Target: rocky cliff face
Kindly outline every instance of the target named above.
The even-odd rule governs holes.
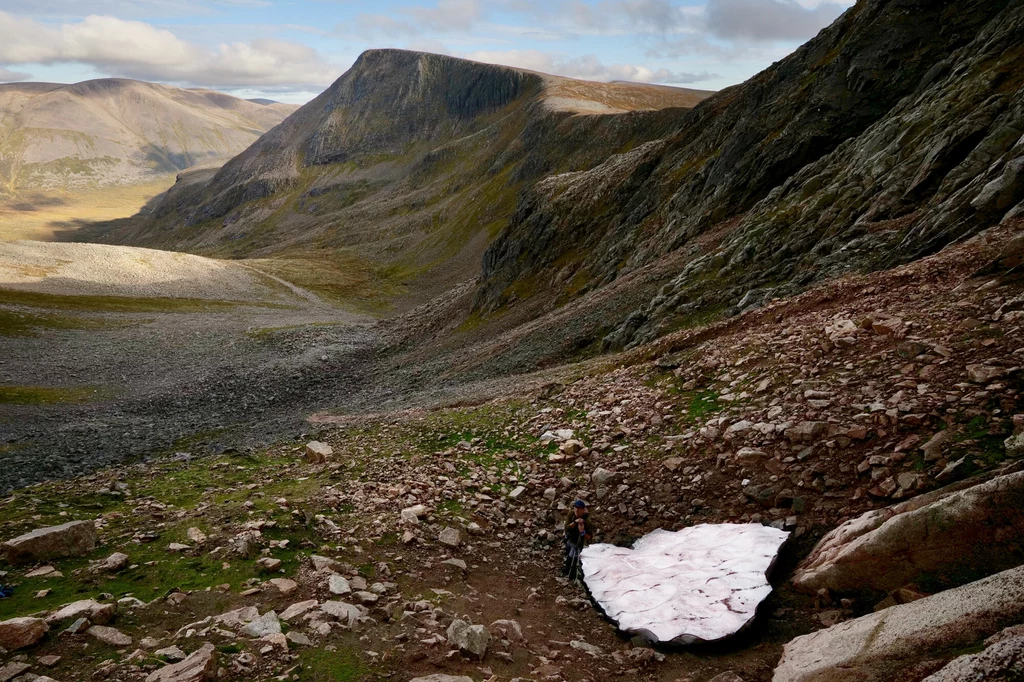
[[[672,279],[647,304],[634,311],[606,337],[605,346],[636,345],[687,322],[695,314],[735,313],[797,291],[816,280],[911,260],[1015,214],[1024,195],[1021,167],[1024,157],[1020,59],[1024,9],[1020,2],[921,2],[914,0],[863,0],[797,52],[740,86],[721,92],[680,117],[676,132],[585,172],[553,176],[538,184],[484,257],[484,279],[474,304],[483,311],[498,308],[523,289],[521,282],[533,278],[536,290],[594,289],[671,253],[681,260]]]

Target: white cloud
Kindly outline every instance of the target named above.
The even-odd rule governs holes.
[[[601,81],[623,80],[644,83],[689,84],[716,78],[716,74],[702,73],[678,73],[664,68],[652,69],[643,65],[621,64],[603,64],[596,55],[586,55],[581,57],[569,58],[538,50],[512,50],[510,51],[475,51],[460,56],[477,61],[500,64],[536,71],[586,80]]]
[[[249,42],[222,43],[214,48],[204,48],[182,40],[169,31],[139,21],[129,21],[107,16],[90,16],[79,22],[52,26],[0,12],[0,64],[38,64],[83,63],[113,75],[202,86],[233,87],[252,85],[326,86],[341,73],[310,47],[280,40],[262,39]]]
[[[802,4],[794,0],[709,0],[706,9],[708,30],[714,35],[720,38],[732,40],[773,41],[800,41],[809,39],[839,16],[849,5],[845,2],[824,1]]]
[[[0,67],[0,82],[13,82],[24,81],[30,79],[31,75],[27,73],[15,71]]]

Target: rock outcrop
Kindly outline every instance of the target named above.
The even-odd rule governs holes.
[[[766,577],[789,533],[759,524],[703,524],[674,532],[657,530],[639,539],[631,549],[596,543],[584,549],[581,558],[586,583],[594,599],[622,631],[654,641],[688,644],[698,641],[715,641],[737,633],[753,620],[757,607],[772,590]]]
[[[866,590],[891,591],[924,578],[934,587],[955,586],[973,578],[986,576],[1024,563],[1024,475],[1024,471],[996,477],[965,489],[932,493],[892,507],[873,510],[840,526],[825,536],[795,572],[792,581],[796,588],[812,593],[822,588],[838,592]]]
[[[940,659],[949,652],[971,647],[1011,625],[1024,621],[1024,567],[1019,567],[907,604],[896,606],[799,637],[785,645],[782,658],[774,673],[773,682],[887,682],[906,678],[906,672],[924,661]]]
[[[18,564],[70,556],[81,556],[89,553],[95,548],[97,540],[95,525],[92,521],[72,521],[61,525],[37,529],[7,541],[2,545],[9,563]]]

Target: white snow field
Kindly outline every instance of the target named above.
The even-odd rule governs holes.
[[[766,576],[790,533],[758,524],[703,524],[673,532],[659,529],[639,539],[631,549],[596,543],[584,549],[581,556],[585,582],[594,598],[621,630],[657,642],[684,644],[722,639],[738,632],[753,620],[757,607],[772,590]]]

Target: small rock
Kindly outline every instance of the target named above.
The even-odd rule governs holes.
[[[269,557],[265,557],[260,559],[256,562],[259,567],[266,571],[275,571],[279,569],[283,562],[279,559]]]
[[[311,441],[306,444],[305,451],[307,461],[317,464],[325,463],[328,457],[333,456],[333,448],[329,445],[325,443],[317,441]]]
[[[592,482],[598,487],[606,487],[609,485],[619,482],[622,477],[620,473],[599,467],[600,468],[595,469],[591,475]]]
[[[204,643],[201,648],[195,651],[182,661],[154,671],[145,678],[145,682],[204,682],[215,679],[217,675],[217,668],[215,648],[211,643]]]
[[[603,650],[599,647],[580,640],[575,640],[570,643],[570,647],[578,650],[595,657],[603,656],[604,654]]]
[[[450,547],[457,547],[461,542],[461,533],[456,529],[451,527],[447,527],[439,533],[438,541],[441,543]]]
[[[280,620],[286,621],[290,621],[295,618],[304,614],[310,610],[318,606],[318,601],[314,599],[296,603],[289,606],[279,616]]]
[[[516,620],[495,620],[491,625],[490,629],[504,639],[508,640],[513,643],[522,643],[526,641],[520,625]]]
[[[379,595],[366,591],[357,591],[353,593],[353,597],[361,603],[365,605],[371,605],[376,604],[379,599]]]
[[[253,620],[240,629],[240,633],[246,636],[254,638],[261,638],[270,634],[277,634],[281,633],[281,628],[279,619],[275,611],[268,611],[267,613]]]
[[[99,572],[119,572],[128,566],[130,560],[128,555],[120,552],[115,552],[108,557],[96,566],[95,570]]]
[[[490,634],[486,627],[479,625],[472,625],[460,619],[454,619],[447,630],[447,636],[448,642],[468,656],[482,660],[485,656],[490,639]]]
[[[65,634],[75,635],[84,633],[89,628],[91,624],[87,618],[79,618],[64,630],[61,634]]]
[[[131,645],[132,641],[130,637],[116,629],[111,627],[99,625],[92,625],[86,632],[86,634],[93,637],[99,641],[108,645],[118,647],[125,647]]]
[[[283,595],[288,595],[297,590],[299,585],[293,580],[285,578],[275,578],[267,581],[272,585]]]
[[[87,618],[93,623],[99,625],[105,625],[116,615],[117,607],[114,603],[103,604],[91,599],[74,602],[65,606],[46,618],[47,623],[51,625],[70,620],[76,620],[80,618]]]
[[[29,670],[32,667],[24,662],[12,661],[0,667],[0,682],[8,682]]]
[[[342,575],[334,574],[328,578],[328,588],[331,594],[338,595],[344,595],[352,593],[352,589],[348,581]]]
[[[339,601],[329,601],[324,603],[320,606],[320,610],[350,627],[354,625],[362,614],[355,605]]]
[[[160,658],[169,662],[174,663],[184,660],[186,657],[186,653],[176,646],[172,646],[154,651],[153,654],[155,657]]]
[[[949,431],[943,430],[933,435],[931,439],[921,446],[921,450],[924,454],[924,458],[926,462],[936,461],[942,458],[944,446],[949,438]]]
[[[669,471],[673,472],[677,470],[684,462],[683,458],[677,457],[671,457],[662,461],[663,466],[665,466]]]
[[[191,527],[187,530],[187,536],[189,540],[196,544],[200,545],[206,542],[207,538],[206,534],[202,532],[199,528]]]
[[[288,641],[294,644],[302,646],[311,646],[312,642],[306,635],[298,631],[292,630],[287,633],[286,637]]]

